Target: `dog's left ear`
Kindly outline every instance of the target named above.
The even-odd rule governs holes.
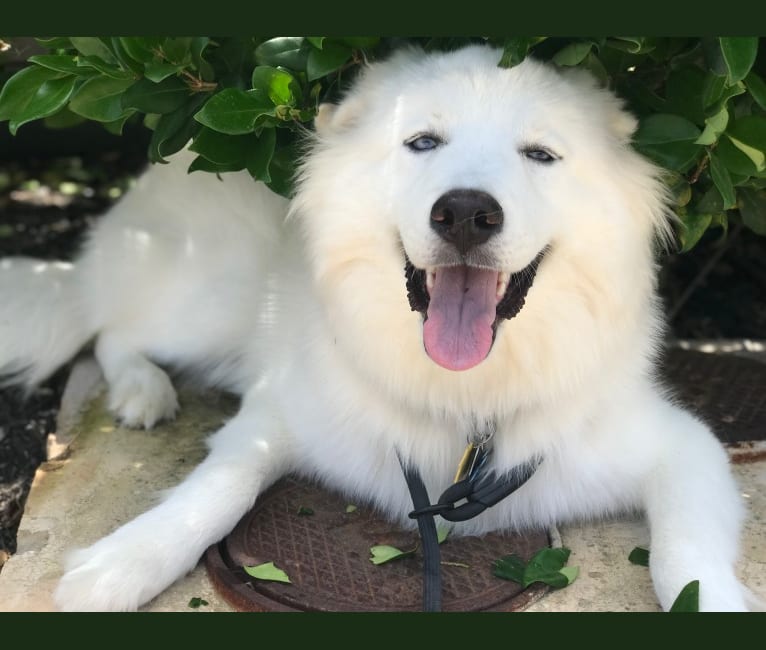
[[[611,109],[609,119],[609,127],[613,134],[622,142],[626,143],[630,141],[638,126],[638,120],[631,114],[624,110],[622,106],[616,105]]]

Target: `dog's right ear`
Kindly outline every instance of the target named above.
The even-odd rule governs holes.
[[[350,95],[339,104],[322,103],[319,107],[317,114],[314,119],[314,126],[317,133],[321,135],[328,135],[345,131],[352,127],[364,113],[367,102],[357,95]]]

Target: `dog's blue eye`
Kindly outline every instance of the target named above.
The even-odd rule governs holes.
[[[443,143],[442,139],[437,136],[429,134],[420,134],[405,141],[404,143],[411,151],[419,152],[431,150],[436,148]]]
[[[559,159],[558,156],[543,148],[533,146],[522,149],[521,153],[526,157],[537,162],[548,164],[553,162]]]

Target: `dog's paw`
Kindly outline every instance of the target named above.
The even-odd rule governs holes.
[[[179,408],[177,395],[167,374],[154,364],[142,359],[140,363],[134,363],[124,368],[109,388],[109,408],[123,425],[132,428],[151,428],[160,421],[174,418]]]
[[[54,592],[54,598],[57,608],[62,611],[133,611],[159,593],[162,588],[157,586],[155,573],[159,567],[153,566],[150,549],[145,549],[140,553],[135,549],[129,550],[121,546],[111,548],[102,541],[92,547],[71,553],[67,559],[66,572]]]

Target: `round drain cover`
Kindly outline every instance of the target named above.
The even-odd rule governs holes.
[[[208,549],[205,560],[210,578],[215,587],[232,606],[243,611],[422,611],[423,555],[418,551],[407,557],[374,566],[370,560],[370,546],[387,545],[404,550],[414,549],[420,541],[417,532],[401,530],[362,506],[354,509],[339,495],[302,481],[290,478],[281,481],[264,494],[228,537]],[[539,583],[523,590],[519,584],[492,576],[492,562],[513,552],[526,560],[550,543],[545,531],[523,535],[491,534],[481,537],[449,537],[441,546],[443,611],[511,611],[520,609],[543,594],[547,588]],[[290,577],[290,584],[253,579],[242,567],[272,562]]]

